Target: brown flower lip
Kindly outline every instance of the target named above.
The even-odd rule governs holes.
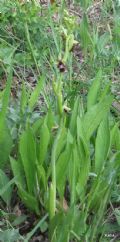
[[[64,63],[60,60],[61,61],[59,61],[57,66],[60,72],[65,72],[66,71],[66,67]]]

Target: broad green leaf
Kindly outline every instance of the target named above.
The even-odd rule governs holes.
[[[74,216],[70,216],[66,213],[60,212],[56,214],[51,221],[50,228],[51,241],[60,242],[66,242],[70,241],[68,240],[68,236],[70,228],[70,223],[72,223],[72,217]],[[62,230],[62,234],[61,232]]]
[[[114,185],[117,178],[118,172],[119,174],[120,162],[120,153],[118,152],[119,153],[115,153],[106,164],[106,167],[101,174],[94,179],[94,183],[93,184],[91,190],[89,194],[88,199],[90,203],[89,206],[95,210],[97,210],[101,202],[101,197],[105,198],[103,197],[105,196],[107,191],[113,188]]]
[[[9,72],[6,86],[5,90],[3,94],[2,103],[2,108],[0,114],[0,167],[4,166],[9,156],[12,146],[12,139],[10,133],[6,124],[6,116],[8,105],[9,105],[10,91],[12,80],[12,66],[11,64]]]
[[[116,135],[116,141],[115,139],[116,143],[116,147],[117,151],[120,151],[120,130],[118,128],[117,132],[118,131]]]
[[[103,53],[101,54],[105,54],[106,50],[106,46],[109,45],[110,38],[110,34],[107,32],[106,32],[100,36],[98,40],[98,47],[97,47],[100,54]]]
[[[71,197],[70,196],[71,202],[71,207],[74,203],[75,205],[76,195],[76,184],[78,176],[78,166],[77,162],[79,161],[79,158],[76,144],[74,144],[74,148],[73,149],[72,154],[71,158],[72,157],[69,164],[69,179],[70,183]]]
[[[83,48],[85,52],[86,52],[86,51],[91,44],[92,43],[90,34],[90,30],[88,20],[86,14],[84,14],[82,21],[81,20],[79,31],[80,29],[80,36]]]
[[[68,149],[66,150],[62,153],[61,154],[59,157],[58,162],[57,160],[56,171],[56,175],[57,183],[58,187],[63,181],[63,178],[65,178],[67,169],[68,169],[68,164],[70,157],[70,150]]]
[[[108,118],[103,118],[105,119],[101,122],[97,132],[96,142],[95,149],[95,171],[97,174],[101,171],[105,164],[107,157],[109,149],[110,143],[110,136],[109,123]]]
[[[3,94],[2,103],[2,108],[0,114],[0,129],[2,124],[2,126],[3,126],[6,116],[7,110],[9,103],[10,93],[12,81],[12,76],[13,78],[12,71],[12,66],[11,64],[9,72],[6,86],[5,90]]]
[[[56,200],[55,196],[54,187],[52,183],[50,184],[49,193],[49,214],[50,222],[52,220],[55,215],[55,209],[56,203],[55,198]]]
[[[50,131],[52,130],[50,129],[52,129],[54,125],[54,120],[55,122],[54,118],[55,119],[54,115],[51,109],[49,109],[47,115],[46,114],[47,125]]]
[[[70,131],[73,136],[76,135],[76,126],[78,113],[80,101],[79,97],[78,96],[75,102],[71,117],[70,122]]]
[[[78,180],[76,187],[77,192],[79,196],[79,199],[81,199],[81,202],[85,197],[85,195],[87,187],[86,185],[88,181],[90,170],[91,166],[90,168],[90,159],[89,157],[85,157],[84,160],[81,160],[80,158],[80,168]]]
[[[1,196],[4,201],[7,205],[11,205],[10,204],[12,193],[12,188],[10,185],[8,188]],[[9,183],[9,179],[5,173],[0,169],[0,190],[3,188]]]
[[[28,188],[29,193],[32,194],[33,194],[36,182],[35,183],[36,179],[36,147],[33,133],[31,129],[32,128],[27,127],[27,128],[23,133],[20,138],[20,146],[19,146],[21,158],[22,158],[22,162],[24,169],[25,174]]]
[[[87,111],[83,119],[83,121],[84,129],[87,140],[89,140],[91,136],[96,129],[100,123],[104,118],[108,112],[112,103],[112,99],[113,100],[112,96],[109,95],[107,96],[100,102],[92,107],[91,108],[91,109]]]
[[[29,102],[29,107],[31,111],[33,110],[36,103],[37,102],[41,91],[44,83],[44,77],[42,76],[39,80],[34,90],[31,95]]]
[[[45,170],[42,165],[39,165],[38,163],[37,167],[37,171],[39,184],[42,184],[42,187],[39,189],[43,188],[46,189],[47,187],[47,178]]]
[[[0,101],[1,103],[5,90],[1,90],[0,93]]]
[[[63,120],[61,120],[61,123],[57,133],[54,139],[53,146],[52,144],[51,159],[51,166],[52,180],[50,188],[50,197],[49,195],[50,200],[49,198],[50,204],[49,202],[50,208],[50,219],[51,219],[55,216],[56,206],[56,176],[57,178],[56,173],[56,150],[59,138],[61,133],[61,129],[63,122]]]
[[[26,185],[24,172],[23,167],[20,160],[18,159],[17,161],[11,157],[10,156],[10,160],[12,171],[14,175],[15,178],[16,176],[16,184],[18,184],[22,186],[24,188]]]
[[[37,214],[39,215],[39,208],[38,204],[37,197],[35,197],[31,195],[27,192],[20,186],[18,186],[18,191],[21,198],[23,202],[26,206]]]
[[[13,144],[10,132],[6,124],[7,123],[2,124],[0,119],[0,168],[3,168],[6,164],[12,148],[12,144]]]
[[[103,88],[99,98],[100,102],[101,101],[107,96],[105,95],[109,95],[109,94],[111,91],[110,92],[111,88],[111,83],[110,82],[106,84],[104,88]]]
[[[84,124],[82,122],[82,118],[77,117],[77,149],[79,160],[78,158],[79,165],[79,169],[78,167],[79,174],[77,186],[76,185],[77,192],[81,200],[83,199],[86,191],[86,185],[89,177],[89,173],[91,168],[90,163],[90,153],[89,142],[87,141],[86,136],[84,132]]]
[[[120,151],[120,131],[118,125],[120,124],[116,123],[118,124],[115,124],[111,131],[111,147],[113,144],[113,148],[114,148],[118,151]]]
[[[62,214],[62,218],[60,218],[57,222],[56,230],[57,238],[56,242],[67,242],[71,241],[70,238],[76,239],[75,238],[75,233],[71,233],[72,232],[74,228],[75,216],[75,209],[73,205],[72,207],[70,207],[67,211],[67,212]],[[70,237],[70,233],[72,234],[72,237]],[[61,232],[62,229],[62,234]]]
[[[66,144],[67,136],[67,131],[65,127],[63,126],[61,129],[61,131],[58,142],[57,141],[56,154],[56,160],[57,160],[60,154],[64,149]]]
[[[96,212],[95,211],[95,216],[93,218],[91,222],[92,226],[89,227],[88,232],[88,237],[90,241],[94,241],[94,238],[96,238],[98,234],[98,227],[99,229],[101,225],[104,217],[105,210],[107,206],[108,202],[109,204],[110,193],[111,191],[109,187],[108,190],[107,188],[103,197],[105,199],[101,199],[99,200],[100,204]]]
[[[27,108],[28,97],[28,93],[27,93],[25,84],[23,81],[22,86],[21,97],[20,104],[20,108],[22,113],[24,113],[26,106]]]
[[[80,211],[76,206],[75,210],[73,227],[73,231],[78,235],[80,236],[84,234],[86,230],[86,222],[85,224],[86,218],[86,214],[84,210]]]
[[[51,221],[49,228],[50,239],[51,237],[51,240],[54,233],[55,230],[56,232],[56,228],[57,230],[60,224],[61,226],[64,222],[65,213],[62,212],[64,211],[59,211],[59,212],[55,214],[55,215]]]
[[[119,127],[118,129],[119,123],[115,123],[111,130],[110,131],[110,142],[111,148],[115,146],[116,142],[116,135],[119,129]]]
[[[96,104],[98,99],[98,95],[100,90],[101,82],[102,75],[102,71],[99,71],[94,80],[93,81],[93,82],[88,93],[87,100],[87,110],[89,110],[92,106]]]
[[[65,187],[66,176],[68,169],[68,167],[71,155],[71,146],[70,144],[66,147],[65,151],[62,152],[58,159],[56,166],[56,177],[57,187],[61,196],[63,196],[63,194]]]
[[[16,177],[15,177],[9,181],[1,190],[0,188],[0,196],[2,197],[6,191],[10,188],[11,185],[15,184],[16,180]]]
[[[81,147],[80,151],[80,155],[81,159],[85,160],[84,159],[84,157],[89,156],[90,151],[89,148],[89,144],[86,138],[84,127],[84,123],[82,121],[82,117],[81,119],[78,115],[77,120],[77,141],[79,146],[79,143]]]
[[[40,132],[40,136],[39,151],[39,164],[43,164],[44,161],[46,156],[49,143],[50,139],[50,133],[46,123],[46,119],[41,127]]]
[[[67,148],[69,145],[73,145],[74,139],[69,129],[67,131]]]
[[[39,131],[43,123],[43,118],[41,118],[37,120],[33,123],[32,128],[34,134],[38,134],[39,136]]]

